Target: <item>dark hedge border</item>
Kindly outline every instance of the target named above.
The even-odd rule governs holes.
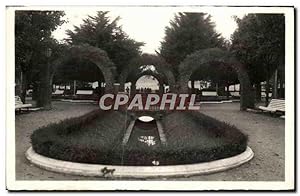
[[[71,145],[67,142],[59,142],[58,137],[65,136],[74,136],[79,131],[84,131],[84,127],[92,121],[100,117],[105,112],[97,110],[83,116],[65,120],[55,124],[51,124],[34,131],[31,137],[32,145],[33,149],[39,154],[52,158],[68,161],[84,163],[119,165],[152,165],[152,160],[159,160],[160,165],[166,165],[187,164],[211,161],[233,156],[241,153],[246,150],[248,137],[235,127],[202,114],[198,112],[186,112],[188,116],[207,129],[207,133],[213,138],[224,138],[225,143],[217,147],[211,148],[206,148],[198,149],[197,145],[189,144],[188,140],[185,147],[179,147],[176,142],[170,143],[166,146],[158,146],[150,150],[147,148],[140,148],[130,145],[126,146],[125,148],[121,146],[121,141],[124,133],[120,130],[116,135],[110,135],[111,144],[108,146],[91,146],[87,148],[88,142],[85,146],[77,145]],[[180,140],[181,136],[179,135],[175,137]]]

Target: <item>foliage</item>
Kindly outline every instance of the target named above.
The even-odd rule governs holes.
[[[193,81],[200,80],[211,81],[215,83],[226,84],[233,84],[238,83],[238,76],[235,70],[228,64],[227,64],[220,62],[209,62],[211,63],[207,63],[200,68],[194,71],[190,79]]]
[[[65,22],[65,21],[61,19],[64,15],[64,12],[60,11],[16,11],[15,18],[15,48],[16,56],[15,54],[16,62],[16,67],[18,67],[24,72],[30,72],[34,70],[39,64],[45,64],[45,56],[44,51],[49,47],[53,47],[57,46],[56,41],[51,37],[51,33],[59,26]],[[56,50],[52,50],[55,52]]]
[[[177,67],[186,57],[188,55],[198,50],[203,49],[210,48],[219,47],[223,46],[224,42],[219,33],[216,32],[214,28],[215,26],[213,22],[211,22],[211,16],[204,13],[178,13],[170,23],[170,26],[165,28],[165,36],[163,41],[161,42],[160,55],[166,59],[166,61],[172,65],[176,72]]]
[[[106,112],[104,116],[103,111],[99,110],[96,110],[92,112],[79,117],[67,119],[58,123],[51,124],[35,130],[31,137],[32,147],[38,153],[50,157],[68,161],[85,162],[90,162],[92,163],[96,160],[106,160],[110,154],[111,150],[115,147],[116,143],[120,143],[120,141],[116,141],[117,138],[121,138],[123,135],[124,127],[127,127],[126,118],[125,114],[118,112]]]
[[[141,75],[141,74],[145,73],[144,75],[147,73],[151,75],[151,74],[160,75],[160,77],[164,78],[164,81],[168,80],[167,79],[164,70],[166,68],[169,66],[165,61],[164,59],[159,56],[153,54],[143,53],[142,55],[131,60],[127,70],[128,74],[126,80],[128,82],[135,80],[136,80],[136,77]],[[153,67],[148,67],[151,65]]]
[[[69,119],[56,124],[52,124],[34,131],[31,138],[33,149],[38,153],[45,156],[62,160],[77,162],[122,165],[151,165],[154,159],[159,160],[161,165],[184,164],[209,161],[215,160],[236,155],[244,151],[247,146],[247,136],[242,133],[236,128],[212,118],[196,112],[174,112],[164,116],[162,122],[165,128],[165,132],[167,139],[167,146],[160,145],[150,150],[136,145],[130,145],[122,146],[121,142],[124,135],[124,131],[129,123],[129,119],[125,113],[117,111],[104,114],[100,110],[80,117]]]
[[[284,66],[285,42],[285,22],[284,15],[280,14],[249,14],[240,19],[236,17],[236,21],[238,25],[238,29],[234,33],[232,36],[232,46],[231,50],[240,61],[248,66],[249,75],[252,82],[255,83],[268,80],[271,76],[275,69],[279,66]]]
[[[55,84],[62,84],[66,82],[76,80],[88,82],[103,81],[104,81],[104,78],[102,73],[99,68],[92,63],[88,61],[79,61],[72,59],[63,65],[58,68],[57,73],[54,77],[54,80]]]
[[[50,84],[50,79],[49,77],[52,67],[49,68],[47,63],[61,55],[62,46],[58,44],[56,40],[51,37],[51,34],[57,27],[65,22],[62,18],[64,16],[64,12],[60,11],[15,11],[15,57],[16,75],[16,79],[20,81],[20,92],[16,92],[21,95],[22,101],[25,102],[25,97],[27,88],[31,84],[35,86],[34,94],[37,95],[38,89],[49,89],[46,87],[40,85]],[[38,97],[38,103],[42,107],[45,101],[49,105],[49,95],[45,94]],[[53,52],[51,59],[45,57],[45,52],[47,48],[51,48]],[[43,94],[41,91],[39,94]]]
[[[57,70],[57,72],[54,78],[55,83],[63,83],[72,80],[76,80],[89,82],[100,81],[104,81],[104,74],[108,75],[108,70],[111,74],[115,74],[115,67],[111,61],[108,57],[106,52],[98,48],[91,46],[87,44],[81,44],[83,45],[69,46],[65,54],[64,58],[61,58],[60,65]],[[110,79],[113,80],[113,78]]]
[[[92,46],[100,48],[106,51],[110,59],[113,61],[117,68],[118,73],[120,73],[123,66],[128,65],[131,59],[141,54],[140,48],[143,44],[132,39],[128,37],[128,36],[117,23],[120,19],[120,17],[111,20],[108,15],[109,12],[104,12],[100,11],[94,16],[88,16],[88,18],[84,19],[82,24],[79,26],[75,26],[74,31],[68,30],[67,33],[69,37],[67,40],[69,43],[73,45],[88,44]]]
[[[179,70],[181,74],[181,77],[193,77],[190,79],[199,79],[206,80],[219,81],[223,79],[225,80],[227,75],[225,74],[233,74],[234,71],[231,65],[233,65],[238,62],[232,56],[229,51],[223,50],[219,48],[211,48],[207,49],[199,50],[187,56],[184,60],[179,66]],[[186,84],[180,84],[183,85],[188,85]]]
[[[224,68],[228,69],[228,66],[232,67],[238,75],[238,78],[240,82],[241,87],[243,90],[241,94],[241,102],[240,106],[241,110],[245,110],[247,108],[254,108],[254,102],[252,88],[247,71],[245,70],[245,66],[237,61],[237,60],[229,51],[223,50],[219,48],[211,48],[209,49],[205,49],[197,51],[192,54],[187,56],[185,59],[179,66],[180,75],[178,84],[181,92],[188,92],[188,82],[194,71],[199,70],[203,70],[205,75],[214,70],[214,65],[223,66],[224,63]],[[215,71],[219,71],[217,68]],[[227,82],[230,82],[230,78]],[[217,79],[220,80],[220,78]]]

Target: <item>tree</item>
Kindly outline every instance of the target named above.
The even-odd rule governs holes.
[[[179,73],[177,69],[179,64],[186,58],[186,56],[198,50],[203,49],[218,47],[223,47],[224,41],[220,34],[215,31],[215,24],[211,20],[211,16],[204,13],[178,13],[170,23],[170,26],[165,28],[165,35],[164,39],[161,43],[160,51],[159,52],[161,56],[165,58],[168,63],[172,65],[175,73],[175,74]]]
[[[243,63],[247,65],[248,70],[252,84],[256,84],[258,90],[257,95],[260,99],[260,82],[266,81],[266,102],[268,102],[269,86],[269,81],[272,75],[277,68],[284,67],[285,41],[285,35],[284,30],[285,26],[284,19],[284,15],[280,14],[249,14],[242,18],[243,19],[235,18],[238,25],[238,29],[234,33],[232,36],[232,46],[231,50],[239,60]]]
[[[109,12],[104,12],[100,11],[94,16],[88,16],[88,18],[84,19],[82,24],[79,26],[75,26],[74,31],[68,30],[67,33],[69,37],[66,39],[68,43],[77,45],[84,44],[88,44],[106,51],[110,59],[113,61],[117,68],[117,72],[120,73],[123,66],[128,65],[131,59],[141,54],[140,48],[143,44],[132,39],[128,37],[128,36],[117,23],[120,19],[120,16],[112,20],[107,16]]]
[[[64,16],[64,12],[58,11],[16,11],[15,16],[15,54],[16,70],[20,74],[16,73],[16,79],[21,79],[21,88],[20,92],[22,100],[25,102],[25,97],[27,88],[29,84],[38,73],[40,76],[38,80],[45,80],[45,75],[49,74],[44,70],[49,70],[48,68],[42,65],[46,65],[46,61],[44,52],[47,48],[53,46],[56,42],[51,36],[52,31],[54,31],[57,27],[65,22],[61,17]],[[42,107],[44,103],[40,102]],[[44,82],[40,82],[42,83],[47,84]]]

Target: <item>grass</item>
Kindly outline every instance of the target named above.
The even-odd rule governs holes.
[[[163,122],[165,129],[165,133],[167,138],[169,151],[172,155],[173,161],[180,160],[181,163],[187,163],[211,161],[236,155],[246,150],[248,137],[235,127],[195,111],[190,111],[188,112],[177,112],[171,113],[164,118]]]
[[[159,160],[161,165],[185,164],[210,161],[232,156],[243,152],[247,146],[247,136],[235,127],[202,114],[198,112],[172,112],[165,115],[162,120],[167,140],[167,145],[156,145],[150,148],[141,146],[131,138],[125,147],[120,144],[131,117],[125,113],[117,111],[103,112],[98,110],[77,118],[68,119],[61,122],[43,127],[35,131],[31,137],[33,149],[38,153],[45,156],[62,160],[86,163],[94,163],[118,165],[152,165],[152,160]],[[157,130],[154,123],[144,131],[153,131],[154,136]],[[138,126],[134,126],[133,135],[142,131]]]
[[[125,127],[127,127],[126,117],[124,113],[111,111],[112,112],[102,112],[98,110],[81,117],[78,117],[69,119],[37,129],[31,136],[32,146],[35,151],[40,154],[53,158],[69,161],[92,163],[105,162],[113,149],[123,135]]]

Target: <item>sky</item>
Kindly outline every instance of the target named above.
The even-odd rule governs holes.
[[[155,53],[155,50],[158,50],[160,46],[160,42],[163,40],[165,28],[174,17],[178,10],[170,9],[148,8],[139,9],[135,8],[130,9],[126,8],[118,8],[110,11],[109,15],[114,18],[120,15],[121,19],[118,24],[122,26],[122,28],[129,36],[137,41],[146,43],[142,48],[143,53]],[[227,10],[227,11],[222,8],[222,10],[210,10],[204,11],[212,16],[212,20],[216,26],[216,31],[220,33],[225,38],[229,40],[231,35],[237,27],[237,26],[233,18],[233,16],[241,17],[248,13],[244,11],[238,11]],[[68,22],[59,27],[53,34],[54,37],[59,40],[62,40],[67,37],[65,31],[74,29],[74,25],[78,26],[82,23],[82,19],[87,18],[88,15],[95,15],[96,10],[73,9],[71,10],[65,10],[66,15],[64,17]]]
[[[141,77],[137,80],[136,85],[136,89],[145,88],[145,87],[147,88],[151,88],[153,90],[159,90],[159,84],[158,80],[154,77],[152,76],[146,75]]]

